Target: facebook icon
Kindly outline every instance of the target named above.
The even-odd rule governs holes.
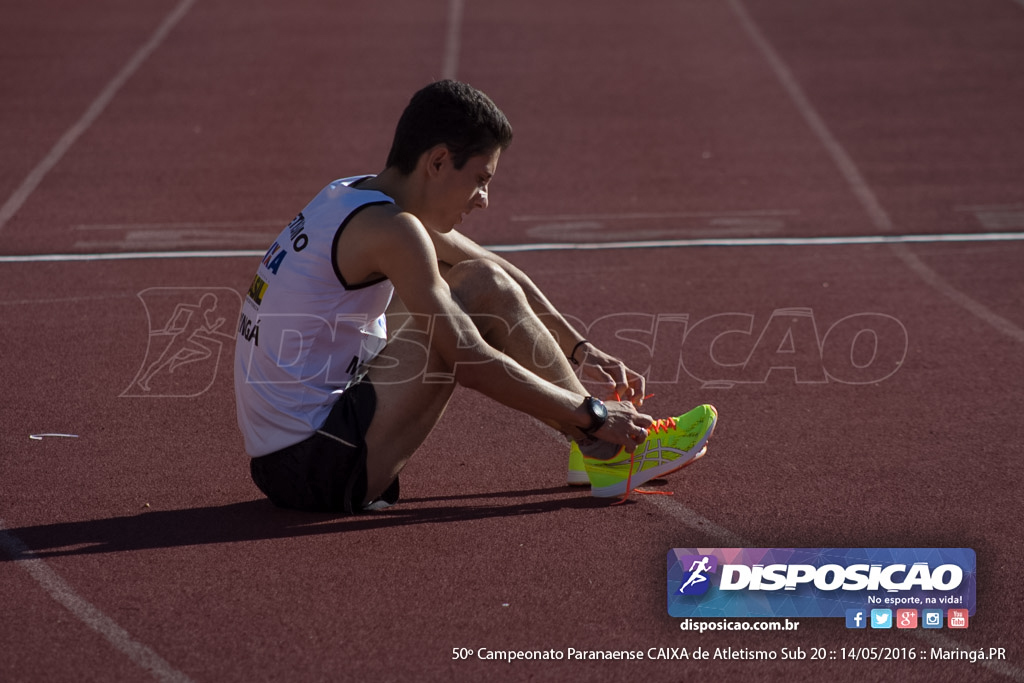
[[[846,609],[846,627],[853,629],[865,629],[867,625],[866,611],[863,609]]]

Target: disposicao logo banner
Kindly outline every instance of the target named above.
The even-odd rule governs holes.
[[[669,551],[667,580],[668,614],[675,617],[845,617],[847,609],[898,608],[950,608],[965,609],[974,616],[976,596],[976,557],[973,549],[951,548],[677,548]]]

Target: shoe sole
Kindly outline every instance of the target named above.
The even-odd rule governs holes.
[[[569,486],[583,486],[590,485],[589,477],[585,470],[569,470],[567,478],[567,482]],[[661,474],[661,476],[666,476],[682,469],[692,464],[704,456],[707,451],[707,445],[706,443],[699,453],[695,456],[687,460],[675,468]]]
[[[717,424],[717,413],[712,419],[711,425],[704,437],[694,448],[701,447],[695,456],[687,458],[683,463],[679,465],[679,459],[639,472],[630,479],[629,486],[634,489],[653,479],[673,473],[700,459],[706,452],[707,444],[711,437]],[[613,485],[591,489],[591,496],[600,498],[624,496],[627,492],[627,481],[622,481]]]
[[[568,470],[567,480],[568,486],[583,486],[591,484],[588,476],[585,470]]]

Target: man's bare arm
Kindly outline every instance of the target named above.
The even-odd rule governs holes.
[[[618,397],[642,406],[645,388],[644,377],[627,367],[621,360],[604,352],[595,345],[585,340],[584,336],[570,324],[534,282],[518,267],[457,231],[446,233],[430,233],[440,261],[452,265],[467,259],[487,259],[501,266],[522,288],[533,310],[553,334],[564,354],[576,364],[581,365],[588,380],[602,386],[604,390],[602,398]]]
[[[531,415],[567,434],[589,426],[590,416],[582,407],[584,395],[564,389],[546,381],[487,343],[453,296],[438,267],[438,255],[428,232],[414,216],[384,206],[365,209],[347,228],[358,240],[365,271],[383,274],[390,279],[405,307],[412,315],[411,324],[430,326],[419,331],[430,335],[431,347],[453,371],[457,383],[478,391],[509,407]],[[637,412],[629,404],[609,404],[609,421],[597,434],[600,438],[629,447],[635,446],[631,434],[650,425],[650,418]]]

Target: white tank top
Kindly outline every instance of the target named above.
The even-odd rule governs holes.
[[[237,419],[244,437],[246,450],[252,456],[264,455],[309,438],[323,423],[337,398],[362,367],[383,350],[387,336],[384,313],[393,295],[393,285],[385,279],[349,286],[338,269],[335,258],[336,244],[346,225],[359,210],[369,205],[394,202],[381,192],[353,189],[352,184],[369,176],[340,179],[324,188],[280,234],[263,258],[244,301],[237,331],[234,373]]]

